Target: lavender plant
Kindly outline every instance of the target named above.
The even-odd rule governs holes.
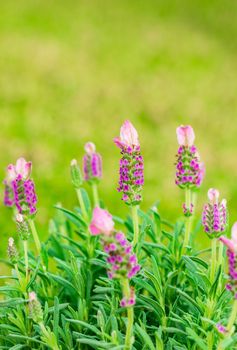
[[[144,184],[143,163],[143,158],[140,151],[140,145],[138,137],[138,133],[130,121],[126,120],[122,126],[120,130],[120,137],[116,137],[114,140],[115,144],[120,148],[121,152],[120,167],[119,174],[119,182],[118,191],[123,193],[122,200],[127,204],[131,206],[132,213],[133,219],[134,231],[133,244],[136,246],[139,240],[139,233],[138,210],[138,206],[142,199],[141,192]]]
[[[183,208],[184,218],[172,223],[161,217],[157,205],[152,204],[146,213],[140,208],[143,179],[143,163],[137,131],[130,122],[126,121],[121,128],[120,137],[115,140],[121,151],[119,191],[123,193],[122,198],[131,208],[131,214],[126,219],[110,214],[98,197],[97,187],[92,190],[93,201],[83,186],[88,182],[93,188],[101,180],[102,168],[101,156],[96,152],[94,144],[90,143],[85,146],[86,154],[82,161],[83,177],[78,162],[73,160],[70,167],[72,183],[80,205],[73,210],[57,205],[55,216],[50,222],[48,236],[45,242],[39,242],[33,221],[36,213],[36,200],[34,184],[31,178],[31,163],[20,157],[15,166],[9,165],[5,181],[5,205],[12,208],[15,228],[9,240],[5,262],[10,273],[1,277],[0,296],[0,349],[70,349],[181,350],[214,350],[235,349],[237,345],[236,320],[237,308],[236,259],[237,225],[232,226],[232,239],[227,238],[228,233],[226,201],[219,201],[219,192],[211,188],[208,193],[209,202],[204,205],[202,216],[203,230],[212,240],[212,249],[199,251],[193,242],[194,234],[202,235],[197,229],[201,220],[198,215],[194,216],[194,194],[202,182],[204,169],[194,144],[194,130],[189,126],[177,128],[179,147],[176,165],[176,184],[187,192]],[[32,238],[35,242],[36,249],[30,249]]]
[[[205,171],[204,164],[200,162],[200,157],[196,147],[194,144],[195,134],[191,126],[181,126],[176,129],[177,138],[179,145],[178,151],[176,157],[176,178],[175,182],[180,188],[185,190],[185,201],[183,204],[183,214],[187,217],[186,222],[185,233],[183,247],[185,248],[189,245],[191,226],[191,217],[194,212],[194,191],[198,189],[201,185],[204,177]]]

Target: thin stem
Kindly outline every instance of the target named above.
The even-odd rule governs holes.
[[[133,339],[133,329],[134,315],[134,311],[133,306],[129,306],[128,308],[127,306],[127,326],[125,338],[125,345],[124,350],[130,350],[132,349]],[[127,300],[130,298],[130,290],[129,281],[128,279],[124,279],[123,284],[123,291],[124,295]]]
[[[98,192],[98,188],[96,183],[92,183],[92,189],[94,204],[95,207],[100,207],[99,198]]]
[[[38,235],[33,219],[29,219],[28,221],[35,244],[38,256],[39,254],[40,256],[41,250],[41,245]]]
[[[213,238],[212,241],[211,259],[210,276],[210,280],[212,284],[214,281],[215,274],[216,270],[216,242],[217,242],[216,238]]]
[[[222,277],[222,273],[224,269],[224,263],[223,254],[224,246],[222,242],[220,240],[218,245],[219,246],[218,257],[218,269],[220,266],[220,271]],[[222,288],[223,284],[222,286],[222,278],[220,278],[218,282],[218,292],[221,292]]]
[[[183,251],[189,244],[191,228],[191,216],[189,216],[186,218],[185,227],[185,232],[183,246]],[[191,204],[191,190],[189,188],[185,188],[185,204],[187,209],[190,210]]]
[[[82,213],[82,215],[86,222],[87,220],[88,222],[88,216],[85,205],[82,194],[81,188],[77,188],[76,191],[79,203]]]
[[[229,331],[231,331],[236,319],[237,315],[237,299],[235,299],[234,302],[232,310],[227,326],[227,331],[231,332]]]
[[[222,268],[223,262],[223,254],[224,246],[222,242],[220,241],[219,240],[219,245],[218,260],[218,266],[222,265],[221,266]]]
[[[25,263],[26,277],[26,281],[28,284],[28,272],[29,268],[28,255],[28,244],[27,240],[25,240],[23,241],[24,251]]]
[[[139,206],[138,205],[134,205],[132,206],[131,207],[132,216],[133,222],[133,234],[134,232],[133,241],[133,246],[136,246],[138,242],[139,236],[139,227],[138,210]]]

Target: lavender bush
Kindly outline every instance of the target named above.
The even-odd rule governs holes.
[[[179,148],[177,153],[175,182],[184,192],[184,203],[179,206],[185,216],[174,224],[161,217],[155,204],[146,213],[140,208],[144,183],[143,163],[137,131],[128,120],[121,127],[120,136],[114,140],[121,152],[118,192],[122,192],[122,199],[132,210],[126,219],[110,214],[99,195],[98,186],[102,176],[102,158],[91,141],[86,144],[81,173],[81,164],[74,159],[71,163],[71,178],[78,200],[79,207],[72,211],[57,205],[57,216],[50,221],[47,242],[40,242],[36,224],[37,200],[34,183],[31,177],[32,164],[20,157],[15,166],[9,164],[4,182],[5,188],[4,204],[10,208],[16,225],[16,233],[9,238],[5,262],[9,269],[9,275],[0,277],[4,283],[0,288],[0,349],[71,349],[178,350],[193,349],[212,350],[236,349],[237,339],[235,324],[237,313],[237,222],[232,229],[231,238],[227,238],[228,232],[228,216],[226,200],[219,201],[219,190],[213,189],[208,190],[208,203],[204,204],[202,216],[203,229],[211,240],[210,249],[198,251],[192,242],[200,214],[196,213],[195,192],[200,190],[204,175],[204,167],[194,142],[195,136],[192,126],[180,126],[177,130]],[[92,186],[92,200],[84,187],[85,182]],[[34,239],[35,249],[29,250],[28,241]]]

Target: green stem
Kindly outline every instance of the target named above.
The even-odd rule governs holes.
[[[215,274],[216,270],[216,241],[217,241],[216,238],[214,238],[212,240],[212,244],[211,259],[210,276],[210,280],[212,284],[214,281]]]
[[[82,213],[82,215],[86,222],[87,220],[88,222],[88,216],[84,202],[82,194],[81,188],[77,188],[76,191],[79,203]]]
[[[34,221],[31,219],[28,220],[28,221],[35,244],[38,256],[39,254],[40,256],[41,250],[41,245],[38,235],[35,225]]]
[[[222,242],[220,240],[218,246],[219,244],[218,259],[218,269],[220,266],[220,273],[222,277],[222,273],[224,270],[224,261],[223,256],[224,246]],[[219,278],[217,291],[220,292],[222,291],[223,284],[222,283],[222,278]]]
[[[133,329],[134,315],[134,311],[133,306],[129,306],[128,308],[127,306],[127,326],[125,338],[125,345],[124,350],[130,350],[132,349],[133,339]],[[128,279],[124,279],[123,284],[123,291],[124,297],[128,300],[130,297],[130,290],[129,281]]]
[[[131,206],[131,207],[133,223],[133,230],[134,234],[133,239],[133,246],[136,246],[138,242],[139,236],[139,227],[138,210],[139,206],[138,205],[135,205]]]
[[[28,244],[27,240],[25,240],[23,241],[24,251],[25,263],[26,277],[26,281],[28,284],[28,272],[29,268],[28,255]]]
[[[222,268],[223,262],[223,254],[224,246],[222,242],[220,241],[219,240],[219,245],[218,260],[218,266],[221,266]]]
[[[100,207],[99,198],[98,192],[98,188],[96,183],[92,183],[92,190],[94,202],[94,206],[96,207]]]
[[[185,232],[183,246],[183,252],[189,244],[191,228],[191,216],[189,216],[186,218],[185,227]],[[185,204],[187,209],[190,209],[191,205],[191,190],[189,188],[185,188]]]

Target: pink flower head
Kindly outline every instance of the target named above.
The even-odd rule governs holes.
[[[186,126],[181,125],[176,129],[177,139],[180,146],[186,146],[191,147],[193,144],[195,139],[195,135],[192,127],[188,125]]]
[[[213,188],[210,188],[208,191],[208,197],[211,204],[218,204],[219,199],[219,195],[220,195],[218,190]]]
[[[138,136],[137,130],[134,127],[132,123],[128,120],[126,120],[123,124],[120,130],[120,137],[116,137],[114,140],[115,144],[120,148],[129,147],[140,146]]]
[[[24,158],[20,157],[16,162],[16,164],[15,166],[11,164],[7,167],[7,180],[12,181],[19,175],[21,176],[23,180],[25,180],[29,178],[31,173],[32,165],[32,163],[31,162],[27,162]]]
[[[92,235],[105,234],[103,235],[109,236],[112,232],[114,229],[114,222],[112,218],[112,215],[107,211],[98,207],[95,207],[93,211],[93,215],[92,220],[90,226],[90,230]]]
[[[232,252],[237,252],[237,223],[236,221],[232,227],[231,234],[231,239],[226,238],[228,237],[222,236],[220,237],[220,241]]]
[[[91,155],[91,154],[95,153],[96,149],[95,144],[91,142],[87,142],[84,147],[84,148],[86,152],[86,153]]]

